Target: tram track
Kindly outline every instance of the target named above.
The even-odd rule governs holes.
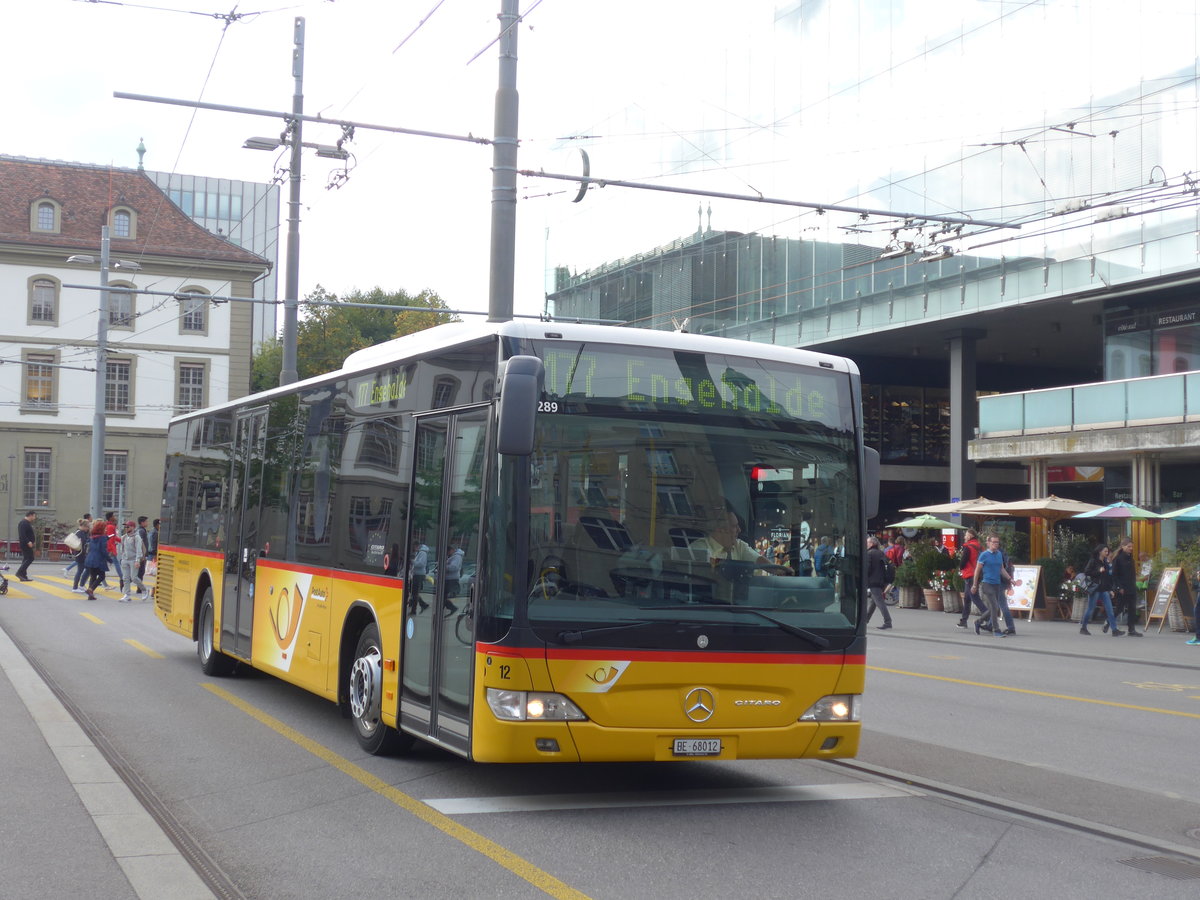
[[[914,788],[929,795],[1043,824],[1047,824],[1076,833],[1096,837],[1155,854],[1163,860],[1163,865],[1157,867],[1147,864],[1154,860],[1133,860],[1130,864],[1176,878],[1200,878],[1200,848],[1190,847],[1096,822],[975,791],[962,787],[856,760],[827,760],[826,764],[857,773],[861,775]]]

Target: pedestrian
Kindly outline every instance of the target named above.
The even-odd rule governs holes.
[[[464,551],[455,544],[450,544],[450,553],[444,563],[444,605],[447,615],[451,615],[457,612],[457,608],[450,600],[457,597],[459,593],[464,556]]]
[[[964,586],[963,606],[961,616],[956,626],[965,629],[973,606],[977,608],[982,615],[987,609],[974,587],[973,581],[979,555],[983,551],[977,533],[974,529],[966,529],[963,547],[960,556],[961,567],[960,572]]]
[[[145,559],[145,545],[137,529],[137,522],[130,520],[124,524],[124,532],[118,542],[117,557],[127,575],[122,596],[119,598],[119,602],[131,602],[131,592],[135,583],[143,600],[148,596],[146,588],[138,573]]]
[[[1143,634],[1136,629],[1138,614],[1138,590],[1136,584],[1135,564],[1133,554],[1133,540],[1127,536],[1120,540],[1117,552],[1112,561],[1113,588],[1116,600],[1116,608],[1114,618],[1119,621],[1120,611],[1126,611],[1127,635],[1133,637],[1139,637]],[[1105,631],[1109,628],[1106,622]]]
[[[107,546],[108,542],[106,522],[102,520],[97,520],[92,527],[88,550],[85,559],[85,566],[88,575],[88,579],[85,591],[89,600],[95,600],[95,590],[104,578],[108,567],[109,557]]]
[[[28,568],[35,558],[36,537],[33,525],[37,518],[37,512],[30,509],[18,523],[18,540],[22,555],[22,563],[15,574],[18,580],[22,582],[27,582],[32,580],[28,575]]]
[[[90,518],[79,518],[77,522],[77,528],[74,533],[78,541],[79,546],[74,555],[73,562],[75,569],[72,592],[77,593],[85,593],[84,588],[80,585],[86,583],[86,569],[85,560],[89,548],[90,536]]]
[[[120,562],[117,553],[117,545],[119,538],[115,511],[110,511],[105,514],[105,532],[107,539],[107,550],[109,558],[109,562],[113,564],[117,572],[120,590],[124,591],[124,578]],[[107,589],[111,589],[105,577],[103,586]]]
[[[993,533],[986,537],[987,548],[979,554],[972,582],[972,590],[979,592],[992,622],[992,632],[998,637],[1008,636],[999,628],[1002,612],[1004,585],[1013,581],[1005,566],[1005,558],[1001,550],[999,536]],[[983,621],[977,620],[975,624],[976,635],[980,634]]]
[[[148,557],[149,537],[146,525],[149,517],[140,515],[137,519],[137,532],[142,541],[144,553],[136,574],[140,584],[145,575]],[[144,598],[144,587],[143,589],[143,600]]]
[[[420,595],[423,588],[427,571],[429,547],[419,540],[415,538],[412,543],[407,581],[406,585],[409,595],[409,607],[410,613],[415,613],[418,607],[422,612],[428,609],[429,604],[422,600]]]
[[[1080,634],[1091,635],[1087,627],[1099,601],[1103,601],[1107,622],[1106,631],[1110,630],[1114,637],[1122,636],[1125,632],[1118,629],[1112,607],[1110,594],[1113,584],[1110,552],[1107,545],[1102,544],[1096,547],[1085,569],[1089,594],[1086,610],[1081,620]]]
[[[826,574],[829,559],[832,557],[833,549],[829,536],[821,536],[813,555],[814,563],[814,574],[820,576]]]
[[[887,559],[880,548],[878,539],[874,536],[869,536],[867,540],[866,563],[866,582],[870,603],[865,621],[869,622],[876,609],[882,611],[883,623],[876,627],[881,630],[891,629],[893,626],[891,614],[884,600],[884,588],[890,580],[887,571]]]

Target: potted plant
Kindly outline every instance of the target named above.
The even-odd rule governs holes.
[[[917,582],[923,590],[926,608],[942,610],[940,589],[932,586],[935,575],[940,576],[954,566],[954,561],[945,553],[931,544],[914,542],[912,546],[912,559],[905,565],[912,565],[916,571]]]
[[[935,576],[938,580],[944,612],[961,614],[962,608],[962,593],[964,585],[963,580],[958,570],[950,569],[942,572]]]
[[[1059,588],[1059,600],[1064,603],[1071,602],[1071,621],[1080,621],[1086,609],[1087,594],[1081,583],[1074,579],[1068,579],[1061,582]]]
[[[1034,619],[1045,620],[1050,620],[1054,618],[1059,599],[1060,587],[1065,578],[1066,566],[1062,561],[1054,557],[1043,557],[1034,561],[1034,565],[1041,566],[1041,583],[1044,587],[1045,597],[1045,609],[1034,609]]]
[[[921,591],[916,569],[911,560],[897,568],[894,583],[899,592],[899,598],[898,605],[903,608],[917,608],[920,603]]]

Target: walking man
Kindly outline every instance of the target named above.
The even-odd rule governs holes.
[[[28,568],[35,558],[35,550],[36,538],[33,525],[37,518],[37,513],[33,510],[29,510],[18,524],[18,540],[22,554],[22,563],[16,573],[17,579],[22,582],[27,582],[32,580],[28,575]]]
[[[147,596],[147,591],[138,573],[145,559],[145,544],[136,529],[136,523],[131,520],[124,524],[124,533],[118,540],[117,558],[123,566],[126,577],[124,584],[124,591],[118,602],[130,602],[132,588],[136,583],[143,601]]]
[[[993,625],[993,634],[998,637],[1005,637],[1006,633],[1000,627],[1004,606],[1002,598],[1005,583],[1011,583],[1011,578],[1004,565],[1004,557],[1000,547],[1000,537],[994,533],[987,536],[987,548],[979,555],[972,583],[972,589],[980,592]],[[978,619],[975,624],[975,633],[980,634],[981,624]]]
[[[1136,630],[1138,611],[1135,563],[1133,555],[1133,540],[1126,536],[1121,539],[1117,553],[1112,562],[1112,572],[1113,586],[1117,601],[1117,612],[1114,617],[1119,621],[1119,613],[1123,608],[1127,615],[1127,635],[1133,637],[1139,637],[1143,634]]]
[[[964,592],[962,614],[956,625],[961,628],[966,628],[973,604],[978,608],[981,613],[985,612],[985,607],[978,593],[973,586],[974,575],[977,565],[978,557],[982,550],[977,533],[972,529],[967,529],[961,558],[962,562],[960,572],[964,585]]]
[[[878,539],[874,536],[868,536],[867,541],[866,563],[867,561],[866,582],[870,603],[865,621],[869,621],[877,607],[883,615],[883,624],[877,627],[881,630],[892,629],[892,620],[890,612],[885,602],[883,593],[885,585],[889,582],[885,564],[886,557],[880,548]]]

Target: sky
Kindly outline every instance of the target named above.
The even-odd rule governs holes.
[[[1070,184],[1071,159],[1055,168],[1037,153],[1073,154],[1085,139],[1060,132],[1031,154],[1000,144],[1074,118],[1095,123],[1104,97],[1190,64],[1197,58],[1197,4],[1183,0],[944,0],[694,0],[689,2],[523,0],[518,37],[520,168],[578,172],[577,147],[588,149],[593,176],[724,192],[992,218],[1016,215],[997,185],[1040,193],[1047,204],[1099,186]],[[497,0],[246,0],[233,7],[208,0],[148,0],[140,4],[60,0],[7,3],[0,69],[6,86],[0,153],[134,168],[139,140],[145,143],[147,169],[268,182],[287,158],[241,147],[249,135],[279,135],[281,120],[113,98],[114,91],[281,111],[291,109],[293,19],[305,17],[304,109],[307,114],[462,135],[491,136],[498,67]],[[326,188],[340,165],[307,153],[303,165],[300,294],[321,285],[337,294],[374,288],[436,291],[452,309],[487,308],[492,149],[481,144],[357,130],[347,177],[338,189]],[[572,184],[524,177],[518,186],[515,310],[538,314],[555,265],[575,272],[671,242],[705,227],[844,241],[854,217],[612,187],[594,189],[578,204]],[[1180,142],[1162,139],[1166,170],[1195,168],[1195,134]],[[339,128],[305,123],[305,141],[334,144]],[[944,163],[971,154],[970,177]],[[861,239],[883,242],[887,227]],[[1101,143],[1088,137],[1092,159]]]

